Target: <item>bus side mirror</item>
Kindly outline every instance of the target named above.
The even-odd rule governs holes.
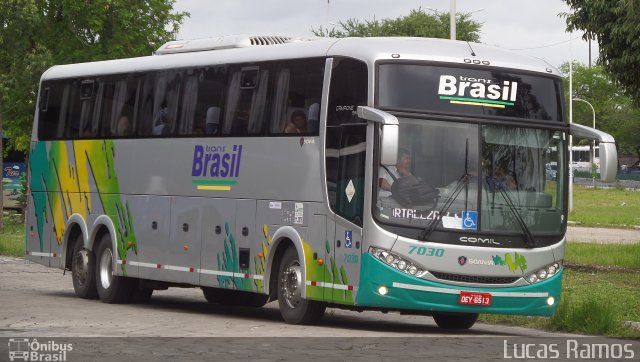
[[[397,161],[398,137],[399,133],[398,126],[398,121],[396,117],[390,114],[372,107],[362,106],[358,106],[357,113],[360,118],[373,122],[381,124],[381,165],[395,165]]]
[[[598,141],[599,145],[600,171],[600,180],[607,182],[614,182],[617,172],[617,151],[615,147],[615,141],[612,136],[604,132],[585,126],[573,123],[570,126],[570,131],[571,135]]]

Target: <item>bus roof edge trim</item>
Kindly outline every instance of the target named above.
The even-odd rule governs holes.
[[[226,49],[270,45],[276,45],[315,40],[312,38],[302,38],[286,36],[272,35],[268,36],[256,35],[230,35],[210,38],[187,40],[171,41],[164,44],[153,54],[157,55],[172,54],[179,53],[194,52]]]

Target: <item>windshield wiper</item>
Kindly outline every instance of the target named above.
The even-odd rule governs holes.
[[[530,248],[535,247],[535,242],[532,234],[521,215],[518,211],[510,196],[507,193],[503,187],[495,187],[493,192],[495,197],[495,189],[497,189],[500,193],[504,199],[509,209],[516,219],[518,224],[522,230],[525,236],[525,245]]]
[[[435,217],[434,217],[423,231],[420,236],[421,240],[426,240],[428,236],[432,233],[435,228],[437,224],[441,219],[443,214],[448,211],[448,210],[461,192],[464,186],[467,191],[465,195],[465,211],[467,206],[468,190],[468,186],[469,180],[471,176],[468,172],[468,154],[469,150],[468,139],[466,140],[465,161],[465,168],[464,172],[458,180],[452,192],[449,196],[445,201],[443,205]]]

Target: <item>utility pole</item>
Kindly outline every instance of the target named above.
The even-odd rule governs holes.
[[[452,40],[456,40],[456,0],[450,0],[450,39]]]

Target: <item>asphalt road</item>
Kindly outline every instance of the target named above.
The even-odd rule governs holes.
[[[282,321],[275,302],[261,308],[226,307],[208,304],[198,288],[175,288],[155,293],[148,305],[109,305],[96,300],[86,300],[75,297],[69,272],[64,277],[62,271],[31,263],[23,259],[0,256],[0,361],[7,357],[10,349],[21,338],[31,341],[36,337],[40,344],[73,344],[74,349],[63,356],[67,361],[174,360],[299,360],[302,356],[327,360],[344,359],[369,361],[381,358],[432,357],[441,360],[467,360],[480,361],[507,358],[518,352],[518,347],[533,342],[538,346],[559,342],[562,361],[564,344],[576,339],[581,345],[595,340],[569,334],[555,333],[524,328],[476,324],[471,330],[462,332],[444,331],[438,328],[430,317],[368,312],[358,313],[330,308],[320,324],[313,326],[288,325]],[[623,347],[640,357],[640,342],[606,339],[603,343]]]
[[[622,229],[600,228],[569,226],[567,229],[566,237],[569,242],[594,243],[603,244],[635,244],[640,243],[640,229],[636,228],[632,229]]]

